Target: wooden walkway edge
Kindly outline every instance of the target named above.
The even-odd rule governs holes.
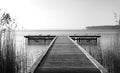
[[[77,46],[78,46],[78,47],[86,56],[97,68],[102,72],[100,73],[108,73],[107,69],[106,69],[97,61],[86,51],[79,45],[68,36],[69,39]]]
[[[42,59],[51,47],[55,41],[57,37],[55,37],[51,42],[46,51],[44,52],[43,53],[37,60],[29,70],[27,73],[34,73],[35,70],[37,66],[38,66]]]
[[[69,37],[65,36],[58,36],[54,38],[50,44],[45,52],[43,52],[43,53],[33,65],[29,71],[27,73],[54,73],[58,72],[56,73],[67,73],[65,72],[74,73],[91,73],[89,72],[94,73],[108,73],[108,71],[97,61],[83,48],[79,45],[73,40],[68,36]]]

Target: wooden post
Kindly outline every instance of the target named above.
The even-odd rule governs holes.
[[[97,45],[97,38],[94,40],[96,40],[96,44],[94,45]]]
[[[28,37],[28,45],[30,45],[30,39]]]

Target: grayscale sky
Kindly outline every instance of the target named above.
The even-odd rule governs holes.
[[[78,29],[85,28],[86,26],[90,26],[107,25],[116,25],[114,15],[113,11],[114,12],[117,12],[115,13],[120,14],[120,0],[0,0],[0,8],[5,9],[6,11],[11,13],[16,16],[18,25],[19,28],[23,27],[26,29]]]

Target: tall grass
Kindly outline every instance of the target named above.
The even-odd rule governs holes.
[[[18,66],[18,73],[26,73],[27,71],[27,51],[25,46],[26,44],[25,43],[25,39],[23,35],[17,35],[20,33],[16,32],[16,59]]]
[[[4,12],[0,18],[0,72],[3,73],[16,73],[17,71],[17,64],[16,59],[15,48],[14,33],[14,29],[12,29],[12,26],[14,26],[14,19],[11,18],[9,13]]]
[[[4,12],[0,18],[0,73],[26,73],[26,66],[27,68],[26,63],[27,65],[26,60],[26,55],[25,51],[24,42],[21,43],[23,44],[18,47],[16,44],[17,40],[16,42],[15,23],[15,19],[12,19],[9,13]],[[21,47],[20,51],[18,51],[19,47]]]
[[[104,33],[106,34],[101,34],[101,37],[99,41],[100,43],[95,46],[96,45],[80,45],[88,52],[90,52],[88,53],[92,56],[100,63],[107,69],[109,73],[120,73],[120,33],[118,32],[114,33],[110,33],[112,34]]]
[[[16,60],[15,47],[14,35],[14,31],[6,29],[4,32],[1,32],[0,36],[1,34],[0,40],[1,38],[0,45],[1,45],[0,50],[0,72],[3,73],[16,73],[17,71],[17,64]]]
[[[115,73],[120,73],[120,31],[118,30],[117,34],[116,34],[114,46],[113,54],[113,58],[114,60],[113,61],[114,65],[114,69]]]

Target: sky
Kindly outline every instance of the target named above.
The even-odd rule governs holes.
[[[15,16],[18,27],[18,28],[31,29],[46,29],[44,30],[53,29],[51,30],[56,29],[82,29],[88,26],[92,26],[109,25],[116,25],[115,21],[114,12],[116,12],[119,16],[120,12],[120,0],[0,0],[0,8],[10,13]]]

